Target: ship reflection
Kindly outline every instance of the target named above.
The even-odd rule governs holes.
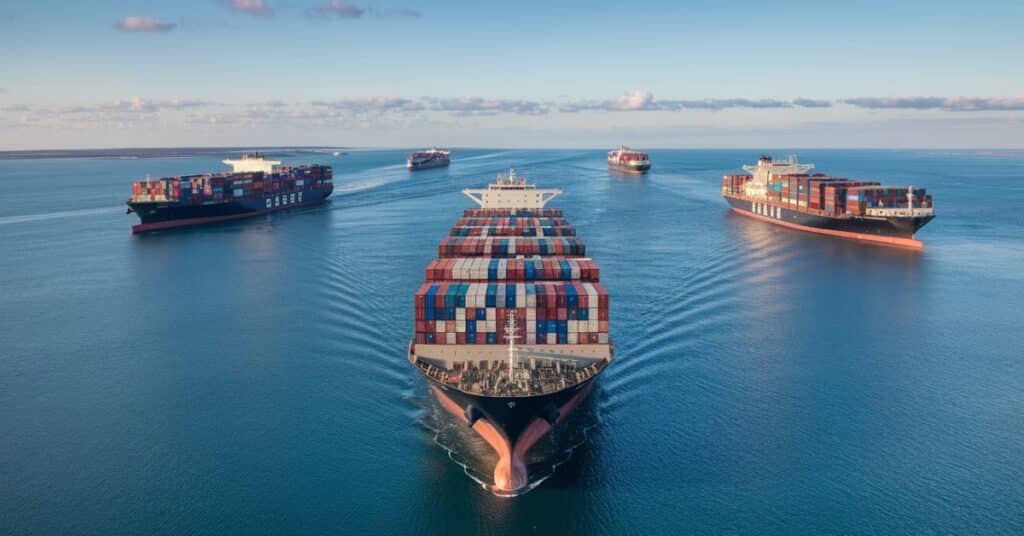
[[[609,168],[608,171],[609,176],[617,179],[630,180],[642,180],[647,175],[646,171],[629,172],[621,170],[613,169]]]
[[[886,246],[793,230],[750,219],[730,211],[727,217],[726,228],[738,250],[733,255],[743,262],[737,262],[732,275],[744,297],[745,311],[775,325],[787,325],[785,316],[791,311],[799,311],[818,319],[818,326],[829,319],[846,315],[861,315],[861,311],[847,309],[866,300],[876,300],[882,317],[889,315],[912,315],[920,312],[921,287],[927,275],[928,252]],[[795,315],[791,322],[799,323]],[[913,318],[904,318],[911,323]]]
[[[745,217],[730,210],[727,214],[727,230],[733,239],[733,243],[740,244],[744,250],[743,255],[787,252],[787,254],[812,255],[821,263],[861,263],[874,261],[884,263],[887,267],[914,273],[921,265],[924,254],[921,251],[869,243],[843,238],[817,234],[784,228]]]
[[[433,392],[424,419],[424,424],[435,433],[434,441],[446,451],[450,460],[462,468],[464,474],[495,496],[512,497],[528,493],[556,474],[557,469],[571,460],[574,452],[586,445],[588,431],[598,424],[595,392],[589,395],[561,422],[532,446],[525,456],[527,480],[526,485],[512,492],[501,490],[494,482],[493,469],[499,458],[494,449],[475,431],[445,408]]]

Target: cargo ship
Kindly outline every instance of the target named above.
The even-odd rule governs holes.
[[[415,294],[415,336],[408,348],[408,359],[424,375],[440,405],[482,437],[499,456],[493,471],[493,493],[515,496],[529,488],[526,457],[532,446],[562,422],[589,393],[595,380],[613,360],[613,345],[609,338],[609,295],[600,283],[599,269],[560,210],[544,207],[561,189],[539,189],[511,171],[484,189],[463,190],[480,208],[467,209],[438,246],[438,256],[426,268],[426,281]]]
[[[127,202],[127,214],[138,214],[141,222],[132,227],[133,233],[189,226],[248,217],[291,208],[315,205],[323,202],[333,192],[332,167],[319,165],[281,166],[281,162],[267,159],[257,153],[243,155],[241,159],[222,161],[232,168],[231,172],[180,176],[133,182],[131,198]]]
[[[615,172],[640,174],[645,173],[650,169],[651,165],[648,154],[643,152],[633,150],[622,145],[619,149],[608,152],[607,158],[609,169]]]
[[[407,168],[410,170],[417,170],[444,167],[450,165],[450,151],[434,148],[432,149],[414,152],[409,155],[407,159]]]
[[[723,176],[722,194],[736,213],[794,229],[881,244],[917,249],[923,249],[923,243],[915,238],[915,233],[935,217],[931,197],[924,188],[884,186],[877,182],[852,180],[818,173],[810,174],[814,164],[799,163],[793,155],[782,161],[775,161],[769,156],[761,156],[757,164],[742,166],[749,174]]]

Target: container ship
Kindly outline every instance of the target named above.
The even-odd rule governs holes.
[[[617,172],[639,174],[645,173],[650,169],[651,165],[648,154],[643,152],[633,150],[622,145],[619,149],[608,152],[607,158],[609,169]]]
[[[447,167],[450,163],[450,151],[434,148],[427,150],[414,152],[409,155],[407,159],[407,168],[410,170],[416,170],[443,167]]]
[[[931,197],[923,188],[884,186],[877,182],[861,181],[810,173],[814,165],[798,163],[793,155],[783,161],[775,161],[769,156],[761,156],[756,165],[742,166],[749,174],[723,176],[722,193],[734,211],[744,215],[794,229],[895,246],[922,249],[924,244],[915,238],[915,233],[935,217]]]
[[[282,166],[280,161],[269,160],[258,154],[245,154],[240,160],[222,160],[232,168],[231,172],[173,177],[133,182],[127,213],[136,213],[142,222],[132,227],[133,233],[203,224],[258,215],[285,209],[322,203],[333,192],[332,167],[319,165]]]
[[[480,208],[467,209],[438,246],[438,257],[426,267],[426,281],[415,294],[415,337],[409,346],[408,358],[427,379],[439,404],[481,436],[499,456],[493,471],[493,493],[512,496],[528,489],[526,455],[532,446],[566,418],[589,393],[595,380],[613,360],[613,346],[609,338],[609,295],[600,283],[599,270],[561,211],[544,206],[562,190],[538,188],[511,172],[483,189],[463,190]]]

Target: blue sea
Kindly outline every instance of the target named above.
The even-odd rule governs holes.
[[[409,173],[403,167],[406,150],[350,150],[344,154],[290,149],[270,152],[288,163],[317,162],[334,166],[337,190],[327,205],[201,228],[132,236],[123,204],[135,179],[220,170],[227,152],[179,152],[45,158],[29,155],[0,159],[0,534],[300,533],[385,534],[536,533],[641,534],[717,533],[756,534],[1024,534],[1024,151],[800,150],[798,156],[828,174],[924,187],[934,196],[937,218],[919,233],[924,252],[905,251],[788,230],[731,214],[720,196],[720,177],[757,160],[760,150],[654,150],[650,175],[624,178],[607,173],[603,150],[456,150],[451,168]],[[459,194],[512,167],[541,186],[565,190],[552,205],[563,208],[598,265],[609,293],[616,358],[569,429],[540,449],[551,468],[528,495],[498,498],[479,484],[488,455],[467,431],[439,416],[424,381],[404,358],[412,333],[413,295],[446,232],[470,201]]]

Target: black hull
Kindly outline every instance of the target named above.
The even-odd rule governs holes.
[[[200,204],[186,204],[175,202],[127,202],[130,209],[139,216],[141,224],[133,226],[133,232],[142,232],[161,229],[198,225],[259,215],[286,209],[320,204],[333,192],[333,186],[264,196],[223,202]]]
[[[419,163],[411,163],[407,164],[407,168],[411,171],[430,169],[446,167],[450,165],[450,160],[439,160],[437,161],[431,161]]]
[[[842,236],[847,234],[854,238],[870,239],[874,237],[913,240],[916,232],[934,218],[934,215],[915,217],[835,217],[823,216],[777,205],[756,202],[748,199],[724,196],[735,211],[756,216],[760,219],[788,226],[796,226],[813,232],[818,231]]]
[[[424,374],[433,387],[438,389],[460,407],[470,427],[479,419],[485,419],[493,425],[511,445],[516,444],[523,432],[535,419],[543,419],[553,426],[566,415],[560,415],[559,409],[563,407],[579,393],[588,389],[597,375],[576,385],[557,392],[531,397],[492,397],[469,394],[445,385]]]

